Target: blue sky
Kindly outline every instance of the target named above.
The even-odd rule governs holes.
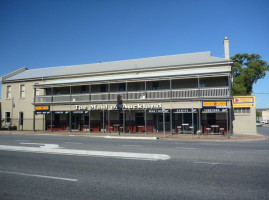
[[[230,56],[239,53],[258,53],[269,63],[269,0],[228,0],[222,1],[176,0],[95,0],[0,0],[0,77],[22,67],[27,67],[31,69],[56,66],[61,66],[130,59],[157,56],[198,52],[211,51],[213,56],[224,57],[223,39],[226,35],[230,40]],[[266,77],[253,86],[256,97],[256,106],[260,108],[269,108],[269,71]]]

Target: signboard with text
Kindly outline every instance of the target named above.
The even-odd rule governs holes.
[[[153,109],[151,110],[147,110],[148,113],[164,113],[162,112],[167,113],[171,112],[170,111],[169,109]]]
[[[255,96],[234,96],[233,99],[233,107],[235,108],[250,107],[255,107]]]
[[[203,107],[211,107],[222,108],[226,108],[227,106],[227,101],[203,101]]]
[[[201,111],[204,113],[219,113],[228,112],[228,109],[226,108],[205,108]]]
[[[35,106],[35,111],[49,111],[50,110],[50,106]]]
[[[173,109],[173,113],[192,113],[192,112],[196,113],[197,111],[197,109],[195,108],[191,109],[193,108],[184,108],[182,109]]]
[[[37,115],[41,114],[45,114],[46,115],[52,113],[49,111],[35,111],[36,116]]]

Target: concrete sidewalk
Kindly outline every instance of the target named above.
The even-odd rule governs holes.
[[[69,136],[92,137],[98,137],[110,139],[145,139],[143,140],[150,139],[175,140],[184,141],[248,141],[267,140],[269,139],[268,137],[261,134],[245,135],[238,134],[234,134],[229,137],[226,135],[204,135],[180,134],[170,135],[170,132],[165,133],[165,135],[162,133],[150,133],[146,134],[144,133],[121,133],[119,136],[119,133],[105,133],[95,132],[91,133],[87,132],[75,132],[57,131],[53,132],[47,131],[34,131],[36,132],[30,131],[0,131],[0,134],[14,134],[37,135],[41,135],[64,136]]]

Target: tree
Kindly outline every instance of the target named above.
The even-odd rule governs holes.
[[[261,113],[258,111],[256,111],[256,120],[259,120],[261,116]]]
[[[232,66],[233,82],[233,86],[232,91],[233,95],[251,95],[253,87],[253,84],[257,82],[260,79],[265,77],[266,75],[266,71],[268,71],[269,70],[269,66],[266,61],[262,60],[260,55],[256,54],[252,54],[250,55],[246,53],[244,54],[237,54],[230,58],[234,61],[234,62]]]

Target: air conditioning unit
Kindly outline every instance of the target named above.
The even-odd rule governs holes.
[[[145,95],[141,95],[140,98],[141,99],[145,99]]]

